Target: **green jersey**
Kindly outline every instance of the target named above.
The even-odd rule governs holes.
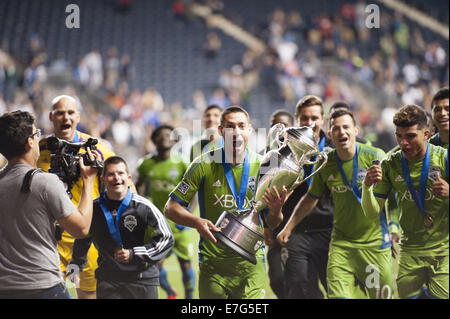
[[[430,160],[426,189],[424,210],[431,216],[434,222],[434,226],[430,229],[425,229],[422,215],[407,186],[402,169],[402,154],[401,150],[392,153],[390,157],[382,162],[383,177],[382,181],[377,184],[373,191],[375,196],[385,198],[393,189],[396,193],[400,211],[400,225],[403,231],[403,235],[401,245],[402,251],[419,256],[444,255],[448,255],[449,243],[449,218],[448,213],[449,203],[449,199],[441,199],[435,196],[432,190],[436,172],[439,172],[441,177],[448,182],[448,179],[445,174],[445,159],[447,150],[441,147],[429,144]],[[418,194],[421,173],[423,164],[423,160],[415,161],[411,161],[407,160],[407,164],[413,186]]]
[[[328,153],[328,161],[321,171],[313,177],[312,183],[309,189],[309,195],[315,198],[320,198],[327,187],[330,191],[335,205],[334,218],[334,225],[332,235],[332,244],[346,247],[363,248],[385,248],[391,245],[386,216],[384,212],[380,214],[380,218],[376,220],[368,219],[364,213],[361,204],[355,196],[353,190],[345,182],[339,168],[339,162],[343,170],[350,185],[353,183],[353,173],[356,162],[357,162],[357,177],[356,181],[359,192],[359,196],[361,196],[361,187],[368,168],[372,165],[373,160],[381,160],[385,157],[385,153],[381,149],[359,143],[357,143],[357,148],[358,152],[357,159],[354,163],[354,158],[347,161],[338,161],[336,150],[333,150]]]
[[[225,174],[224,168],[221,162],[222,148],[203,154],[201,157],[197,157],[190,165],[182,180],[169,196],[184,206],[187,206],[197,192],[201,217],[209,220],[215,224],[219,217],[224,211],[234,210],[238,208]],[[242,209],[250,208],[250,202],[253,197],[257,175],[262,156],[249,150],[247,150],[250,167],[248,182],[244,201]],[[238,255],[223,244],[215,244],[208,240],[202,239],[200,245],[200,261],[204,258],[211,257],[227,259],[236,257]],[[244,164],[234,166],[230,165],[232,174],[237,192],[240,188],[241,180]],[[256,257],[262,256],[262,251],[260,250]]]
[[[181,180],[188,166],[179,155],[172,155],[168,160],[160,160],[154,155],[152,156],[147,156],[138,163],[137,172],[138,170],[139,179],[145,181],[146,186],[146,190],[144,195],[152,201],[159,210],[164,211],[164,207],[169,197],[170,193]],[[169,220],[169,223],[173,232],[180,231],[184,227],[176,226],[173,222]]]
[[[427,140],[432,144],[438,146],[440,146],[444,148],[448,149],[449,145],[450,144],[447,144],[442,141],[441,141],[439,133],[437,133]]]

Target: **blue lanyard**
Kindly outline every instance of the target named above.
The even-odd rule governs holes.
[[[352,181],[352,185],[350,185],[346,175],[342,166],[342,164],[336,150],[336,159],[339,170],[344,182],[351,190],[355,197],[361,205],[361,192],[358,187],[357,183],[358,167],[358,158],[359,148],[357,144],[356,146],[356,150],[355,154],[353,158],[353,166]]]
[[[250,167],[248,151],[246,149],[245,159],[244,159],[242,176],[240,185],[239,194],[236,193],[236,187],[230,164],[226,162],[224,149],[222,149],[222,164],[228,184],[235,199],[239,210],[241,210],[244,205],[247,188],[250,170]]]
[[[304,165],[303,168],[305,176],[303,177],[306,177],[310,175],[313,170],[313,165],[311,165],[309,169],[308,169],[306,165]],[[319,143],[319,152],[322,152],[324,148],[325,144],[325,137],[322,137]],[[312,182],[312,178],[310,178],[306,181],[309,188]],[[314,155],[313,159],[312,157],[312,161],[314,161],[316,159],[317,155]]]
[[[74,139],[73,137],[72,143],[77,143],[82,141],[82,140],[77,131],[75,131]]]
[[[430,147],[427,141],[427,149],[425,157],[423,161],[420,178],[419,187],[419,193],[418,195],[413,185],[406,159],[403,155],[403,152],[401,155],[401,163],[403,175],[408,188],[415,202],[418,207],[421,214],[424,218],[427,214],[424,208],[425,204],[426,186],[427,185],[428,173],[430,162]]]
[[[122,241],[119,228],[119,221],[121,216],[126,209],[129,205],[133,196],[133,192],[132,194],[131,190],[129,186],[127,193],[125,197],[122,201],[119,207],[116,218],[114,221],[110,211],[107,207],[107,202],[106,191],[102,192],[100,195],[99,203],[101,208],[103,212],[108,225],[109,231],[114,241],[118,246],[122,246]]]

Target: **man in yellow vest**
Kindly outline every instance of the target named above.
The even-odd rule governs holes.
[[[53,99],[52,104],[52,110],[49,115],[49,119],[53,123],[55,136],[69,142],[86,142],[90,136],[75,129],[80,121],[80,114],[78,108],[78,102],[74,97],[66,95],[62,95]],[[80,299],[96,299],[96,281],[94,272],[97,267],[97,261],[98,253],[96,248],[92,246],[87,254],[88,260],[87,265],[80,274],[80,279],[79,288],[77,285],[77,294]],[[64,230],[61,240],[58,241],[58,249],[60,257],[60,264],[62,272],[65,273],[69,262],[72,258],[72,253],[74,238]],[[48,171],[50,164],[50,152],[47,148],[46,144],[47,136],[40,141],[40,155],[37,166],[43,170]],[[76,206],[79,203],[83,184],[81,178],[71,188],[72,201]],[[115,155],[111,149],[100,141],[96,146],[102,161],[111,156]],[[94,182],[93,200],[100,195],[100,182],[98,176]]]

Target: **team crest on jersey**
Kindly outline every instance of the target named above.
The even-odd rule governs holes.
[[[256,178],[255,176],[251,176],[250,178],[249,176],[248,183],[248,189],[249,187],[252,192],[256,191],[255,190],[256,182]]]
[[[125,228],[126,228],[131,232],[133,232],[134,229],[137,225],[137,221],[135,217],[136,216],[129,215],[124,218],[124,224]]]
[[[184,181],[181,181],[181,182],[177,188],[177,190],[181,192],[181,193],[185,195],[188,191],[190,189],[190,185]]]
[[[431,166],[429,169],[428,173],[428,177],[432,179],[434,181],[438,180],[436,175],[440,174],[440,168],[436,166]]]

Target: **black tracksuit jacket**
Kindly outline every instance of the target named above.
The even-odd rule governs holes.
[[[106,219],[99,203],[99,198],[94,200],[93,209],[93,216],[89,234],[85,239],[75,239],[72,258],[71,264],[79,265],[81,272],[87,261],[86,255],[93,241],[99,253],[98,262],[98,268],[95,273],[96,280],[117,281],[124,281],[129,282],[138,280],[143,283],[159,285],[159,271],[156,263],[169,253],[174,243],[173,234],[165,218],[158,208],[145,198],[134,193],[132,200],[119,219],[119,229],[122,240],[123,248],[130,250],[130,261],[127,265],[114,260],[114,253],[118,246],[110,234]],[[107,206],[111,210],[119,207],[120,201],[108,200]]]

